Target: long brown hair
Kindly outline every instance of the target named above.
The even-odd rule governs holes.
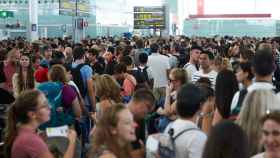
[[[113,134],[112,133],[112,129],[116,128],[119,121],[119,116],[118,116],[120,112],[126,109],[126,107],[122,104],[115,104],[114,106],[108,107],[97,124],[93,137],[93,145],[89,156],[91,157],[100,154],[100,150],[105,146],[107,150],[108,150],[114,154],[118,158],[130,158],[130,150],[131,152],[130,142],[127,142],[125,146],[124,147],[119,145],[118,140],[118,136]]]
[[[30,56],[28,55],[23,54],[22,56],[24,56],[28,57],[30,62],[28,67],[27,68],[27,75],[26,79],[24,79],[23,74],[23,69],[21,65],[19,65],[18,74],[18,79],[17,83],[19,88],[18,91],[19,93],[25,90],[29,89],[33,89],[35,86],[34,70],[32,66],[32,62]]]
[[[17,127],[18,124],[24,124],[29,122],[28,112],[36,110],[36,109],[38,102],[38,97],[42,94],[40,91],[36,90],[27,90],[22,93],[17,97],[15,101],[10,107],[7,114],[7,126],[5,130],[5,155],[10,158],[11,150],[12,146],[15,138],[18,132]]]

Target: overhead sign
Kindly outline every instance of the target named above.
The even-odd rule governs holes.
[[[91,10],[90,0],[60,0],[59,3],[59,14],[62,15],[75,16],[77,12],[77,16],[90,16]]]
[[[165,29],[166,25],[165,11],[165,7],[164,6],[161,6],[157,7],[134,7],[134,29]]]

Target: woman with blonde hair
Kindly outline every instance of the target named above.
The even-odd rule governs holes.
[[[241,110],[237,119],[237,123],[241,126],[248,136],[249,140],[250,154],[251,156],[256,154],[262,151],[262,147],[260,143],[261,136],[262,132],[261,129],[261,125],[258,121],[264,115],[270,111],[275,110],[280,110],[280,101],[277,97],[272,90],[254,90],[246,95]]]
[[[168,122],[169,122],[176,119],[176,100],[177,92],[180,88],[180,87],[186,83],[187,83],[188,79],[187,73],[185,69],[181,68],[174,68],[170,71],[169,76],[169,83],[167,87],[166,88],[166,94],[164,106],[163,110],[161,107],[157,112],[159,112],[158,113],[167,117],[167,123]],[[164,130],[167,124],[165,123],[159,125],[160,130]],[[166,121],[164,118],[165,122],[166,122]]]
[[[96,91],[96,95],[99,99],[99,101],[96,105],[96,114],[97,119],[100,118],[103,113],[104,110],[112,105],[113,104],[122,102],[121,101],[121,88],[117,81],[113,79],[114,78],[109,75],[106,74],[100,75],[93,76],[94,84],[94,88]]]

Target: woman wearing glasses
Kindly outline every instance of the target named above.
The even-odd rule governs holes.
[[[53,156],[49,150],[47,145],[42,139],[36,132],[38,127],[42,124],[46,122],[50,119],[50,111],[49,107],[48,102],[44,94],[39,91],[35,90],[29,90],[20,94],[10,108],[8,112],[7,127],[6,131],[5,146],[5,153],[7,157],[16,158],[53,158]],[[76,133],[70,129],[68,136],[69,144],[67,150],[64,155],[64,158],[70,158],[74,157],[74,152],[76,141]]]
[[[171,120],[175,120],[176,118],[176,100],[177,92],[183,84],[187,83],[188,76],[187,78],[187,73],[184,69],[180,68],[174,68],[170,71],[169,76],[169,83],[167,87],[166,88],[166,95],[165,99],[164,108],[159,108],[159,110],[157,112],[161,115],[166,116],[161,119],[159,125],[159,129],[160,131],[164,131],[165,128]]]

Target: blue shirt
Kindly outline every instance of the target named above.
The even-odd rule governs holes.
[[[82,77],[84,85],[84,87],[87,89],[88,88],[87,81],[90,80],[93,74],[93,72],[92,68],[88,65],[84,65],[80,70]],[[92,105],[91,107],[92,104],[88,93],[86,93],[86,95],[84,99],[85,101],[86,107],[90,108],[87,110],[91,111],[92,109],[91,110]],[[73,68],[75,68],[79,65],[74,63],[72,65]]]

